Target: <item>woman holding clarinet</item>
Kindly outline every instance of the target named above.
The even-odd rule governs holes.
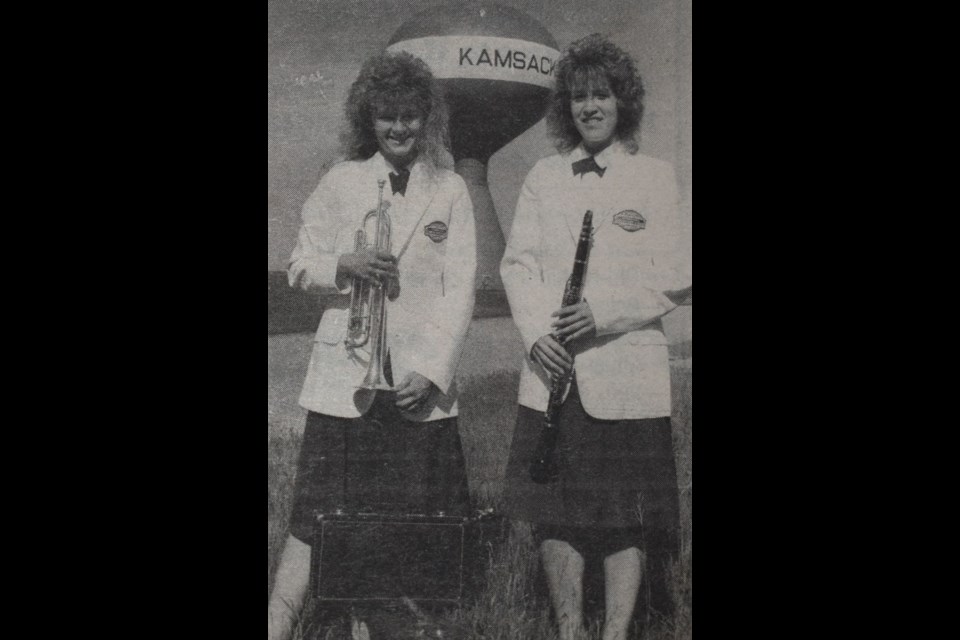
[[[539,161],[530,171],[522,188],[500,273],[526,352],[520,380],[518,417],[508,465],[505,510],[513,518],[533,523],[562,640],[576,640],[583,632],[583,579],[587,557],[601,557],[606,596],[602,640],[626,640],[648,552],[653,547],[676,555],[679,545],[679,502],[670,422],[671,400],[667,342],[660,319],[692,292],[689,256],[678,210],[674,171],[669,164],[638,153],[637,137],[642,113],[643,86],[630,55],[596,33],[571,44],[556,65],[556,86],[547,119],[559,153]]]

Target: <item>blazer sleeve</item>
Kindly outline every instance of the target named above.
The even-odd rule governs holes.
[[[444,395],[449,392],[463,349],[473,312],[475,300],[476,242],[472,202],[463,179],[459,175],[453,174],[454,194],[452,200],[442,278],[442,295],[423,313],[427,314],[421,335],[425,341],[415,354],[411,369],[428,378]]]
[[[595,292],[585,291],[585,297],[594,316],[598,335],[620,333],[638,329],[658,319],[678,306],[692,291],[692,275],[689,238],[679,212],[677,189],[673,167],[664,163],[650,175],[650,198],[648,205],[652,220],[659,222],[652,247],[639,256],[636,270],[627,271],[621,287],[601,289]]]
[[[500,268],[501,276],[513,318],[528,355],[537,339],[552,332],[550,314],[559,307],[561,301],[557,294],[550,295],[544,283],[542,271],[541,236],[542,185],[536,164],[525,180],[520,192],[511,229]]]
[[[335,186],[338,172],[334,169],[323,177],[318,186],[307,200],[302,209],[302,222],[298,232],[297,243],[288,262],[288,283],[292,287],[323,294],[338,293],[349,293],[352,285],[347,281],[342,288],[337,285],[336,277],[339,254],[335,251],[340,226],[339,211]]]

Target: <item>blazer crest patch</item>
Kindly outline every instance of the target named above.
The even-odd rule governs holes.
[[[646,222],[644,216],[638,212],[633,210],[624,210],[617,213],[613,218],[613,223],[625,230],[629,232],[634,232],[641,229],[645,229]]]
[[[447,238],[448,233],[448,229],[446,224],[440,221],[435,221],[425,225],[424,230],[425,235],[431,240],[436,243],[441,242]]]

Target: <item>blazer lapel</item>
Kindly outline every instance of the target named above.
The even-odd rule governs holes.
[[[589,183],[579,185],[577,205],[569,209],[566,217],[567,225],[574,243],[578,243],[584,214],[587,210],[591,210],[593,214],[592,226],[595,233],[609,223],[616,210],[616,195],[622,193],[630,187],[623,172],[622,143],[616,142],[596,157],[606,170],[602,179],[593,179],[592,175]],[[577,147],[571,154],[570,163],[588,156],[582,147]]]
[[[392,210],[391,219],[391,240],[392,252],[398,259],[402,257],[437,191],[438,186],[436,181],[431,180],[424,167],[421,163],[415,163],[412,168],[403,202],[399,204]]]
[[[567,174],[563,182],[570,185],[569,181],[573,181],[574,189],[565,188],[562,184],[558,186],[557,193],[573,195],[571,206],[563,206],[564,218],[569,234],[570,239],[574,246],[578,243],[584,215],[587,209],[583,205],[586,199],[581,197],[585,193],[581,186],[581,177],[573,175],[572,164],[588,156],[580,146],[571,151],[565,161]]]
[[[571,207],[566,210],[566,214],[564,217],[571,242],[576,245],[579,239],[580,232],[582,225],[583,219],[586,209],[581,210],[581,207]]]
[[[593,212],[592,226],[595,231],[601,219],[604,215],[604,203],[609,197],[606,192],[610,185],[604,183],[610,173],[606,173],[602,179],[598,179],[592,174],[582,177],[573,175],[571,165],[570,170],[570,179],[574,180],[575,188],[571,190],[563,189],[560,193],[567,192],[572,196],[570,206],[564,206],[565,217],[570,239],[574,247],[578,244],[583,222],[583,217],[588,209]],[[569,164],[589,156],[580,146],[570,153]]]
[[[369,193],[355,194],[365,199],[368,197],[372,204],[370,210],[376,210],[377,198],[377,194],[376,181],[381,180],[385,181],[383,193],[383,202],[386,207],[386,212],[390,217],[392,222],[395,204],[391,189],[389,178],[391,167],[379,152],[377,152],[365,161],[365,171],[370,181],[370,187],[363,185],[362,188],[369,188]]]

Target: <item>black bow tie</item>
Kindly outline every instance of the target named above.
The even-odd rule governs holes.
[[[599,167],[593,156],[591,156],[572,163],[572,169],[575,176],[588,173],[589,172],[595,172],[601,179],[606,169]]]
[[[392,172],[389,175],[393,195],[394,194],[398,193],[405,196],[405,192],[410,173],[408,170],[403,170],[399,172],[399,174]]]

